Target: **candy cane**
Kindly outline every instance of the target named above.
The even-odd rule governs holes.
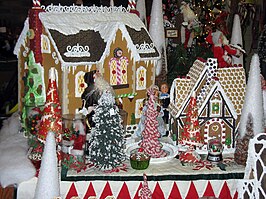
[[[40,7],[41,3],[40,4],[40,0],[33,0],[33,7]]]
[[[134,0],[129,0],[128,3],[128,8],[131,10],[135,10],[136,8],[136,1]]]
[[[121,83],[121,64],[120,59],[117,60],[116,75],[117,85],[120,85]]]

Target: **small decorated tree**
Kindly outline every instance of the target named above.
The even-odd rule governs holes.
[[[235,151],[234,158],[237,163],[242,165],[246,165],[247,158],[248,154],[249,141],[254,137],[253,124],[253,118],[251,114],[252,113],[249,113],[246,125],[246,133],[243,137],[243,138],[238,134],[236,141],[236,147]]]
[[[48,85],[46,101],[43,112],[43,115],[41,119],[40,128],[37,136],[40,141],[45,142],[48,132],[51,131],[55,133],[56,141],[57,143],[61,141],[62,127],[62,116],[61,105],[60,105],[58,92],[56,78],[56,72],[54,67],[52,67],[49,71],[49,81]]]
[[[200,127],[198,119],[198,110],[196,100],[196,95],[194,91],[191,97],[186,115],[184,127],[181,133],[180,140],[180,142],[181,144],[198,146],[202,146],[203,142],[200,133]]]
[[[42,66],[38,63],[35,62],[34,53],[31,51],[29,54],[28,59],[25,70],[25,74],[23,78],[24,86],[23,102],[22,121],[22,125],[26,132],[27,137],[32,135],[30,134],[35,134],[38,129],[35,128],[40,119],[41,114],[41,110],[40,107],[44,105],[46,99],[45,94],[44,74],[44,70]]]
[[[147,111],[145,113],[146,118],[144,123],[145,125],[144,130],[142,133],[142,140],[140,144],[140,147],[144,149],[144,152],[151,156],[153,158],[158,158],[166,156],[166,154],[164,150],[162,150],[162,145],[159,140],[160,136],[161,136],[158,130],[158,123],[157,116],[159,115],[159,111],[157,110],[156,109],[155,97],[154,93],[148,93],[150,94],[147,107]]]
[[[90,162],[94,164],[95,167],[101,170],[111,170],[117,168],[122,165],[122,163],[125,159],[124,144],[125,146],[124,134],[124,130],[122,124],[121,116],[119,114],[119,110],[115,104],[115,100],[111,93],[106,90],[102,95],[98,102],[99,104],[95,109],[95,114],[93,120],[95,123],[95,127],[92,128],[91,133],[91,140],[89,148],[88,158]]]

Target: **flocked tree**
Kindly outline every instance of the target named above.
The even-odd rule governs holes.
[[[35,195],[34,199],[42,199],[55,198],[60,196],[60,189],[59,176],[57,164],[56,143],[55,139],[55,135],[53,132],[49,132],[47,136],[46,143],[45,143],[40,172],[38,177],[38,181],[36,186]]]
[[[124,131],[123,127],[121,123],[121,117],[119,114],[119,110],[115,104],[115,100],[111,93],[106,90],[102,95],[98,102],[99,103],[95,109],[95,114],[93,120],[95,123],[95,127],[92,128],[91,133],[91,139],[88,156],[90,162],[94,164],[95,167],[101,170],[111,170],[118,167],[122,165],[122,163],[125,159],[124,145],[125,145],[124,135]]]
[[[263,97],[261,86],[260,65],[259,60],[259,56],[256,54],[254,54],[251,61],[249,75],[246,90],[245,98],[243,107],[241,115],[239,127],[238,132],[241,139],[246,133],[246,126],[248,118],[248,114],[250,113],[257,117],[253,120],[254,134],[256,135],[264,132],[264,128]]]

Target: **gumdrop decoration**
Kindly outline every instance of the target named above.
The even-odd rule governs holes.
[[[43,142],[45,142],[46,138],[47,135],[49,131],[54,132],[56,137],[56,142],[60,142],[61,141],[62,127],[62,119],[61,106],[59,100],[57,85],[55,72],[56,72],[54,67],[52,67],[49,71],[49,81],[46,96],[46,102],[44,107],[43,114],[40,125],[40,127],[38,135],[38,139]]]

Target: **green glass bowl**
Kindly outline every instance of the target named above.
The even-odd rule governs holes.
[[[141,160],[140,162],[140,160],[136,160],[130,159],[130,163],[132,168],[138,170],[142,170],[147,169],[149,165],[150,159],[145,160]]]

